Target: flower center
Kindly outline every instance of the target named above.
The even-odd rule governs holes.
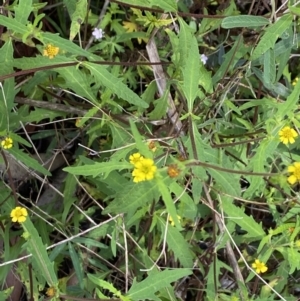
[[[151,172],[151,167],[150,166],[146,166],[144,165],[141,169],[141,171],[145,174],[149,174],[147,173]]]
[[[293,136],[292,131],[289,129],[285,129],[283,132],[284,139],[285,138],[292,138]]]
[[[21,210],[17,210],[15,213],[16,217],[21,217],[22,215],[22,214]]]

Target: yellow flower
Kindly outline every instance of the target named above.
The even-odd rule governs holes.
[[[257,271],[255,272],[259,274],[261,273],[265,273],[268,269],[268,267],[264,264],[266,263],[260,262],[257,258],[253,264],[252,263],[252,268],[253,268]]]
[[[130,163],[134,165],[134,166],[139,162],[145,158],[139,153],[135,153],[133,154],[129,157]]]
[[[12,218],[12,222],[17,222],[21,223],[25,222],[26,218],[28,215],[26,208],[20,207],[19,206],[17,207],[11,211],[10,217]]]
[[[157,169],[158,168],[154,165],[154,161],[152,159],[148,159],[144,158],[136,163],[135,165],[135,169],[133,170],[132,175],[134,177],[133,182],[137,183],[142,181],[151,180],[154,178],[154,175]]]
[[[43,56],[47,56],[51,59],[55,57],[57,55],[59,51],[59,47],[56,47],[50,44],[48,44],[43,51]]]
[[[289,176],[287,180],[288,180],[289,183],[293,185],[294,184],[298,181],[300,184],[300,162],[294,162],[294,164],[289,166],[287,171],[293,174]]]
[[[175,223],[172,218],[173,217],[169,216],[169,221],[172,227],[173,225],[174,227]],[[181,219],[181,218],[178,214],[177,217],[180,223]]]
[[[297,77],[293,80],[292,85],[295,86],[298,81],[299,78]]]
[[[169,177],[173,178],[177,177],[180,173],[180,169],[178,168],[177,164],[172,164],[168,166],[168,168],[167,172],[169,176]]]
[[[11,138],[7,137],[5,139],[1,141],[1,145],[4,149],[8,149],[12,148],[13,144],[13,140]]]
[[[49,287],[46,292],[47,296],[52,297],[54,297],[56,293],[56,289],[53,287]]]
[[[279,133],[280,140],[283,144],[287,144],[289,143],[291,144],[295,142],[295,139],[298,135],[298,133],[293,129],[288,126],[287,126],[280,130]]]

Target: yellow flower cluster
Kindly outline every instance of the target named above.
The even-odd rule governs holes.
[[[291,144],[295,143],[295,139],[298,135],[298,133],[292,128],[288,126],[287,126],[280,130],[279,133],[279,137],[281,142],[286,145],[289,143]]]
[[[144,158],[140,153],[135,153],[129,157],[130,163],[134,165],[134,169],[132,173],[133,178],[133,182],[137,183],[140,182],[153,179],[157,168],[155,165],[153,160],[148,158]]]
[[[268,268],[265,263],[261,262],[259,261],[261,260],[256,259],[254,263],[252,264],[252,268],[254,268],[256,272],[256,273],[260,274],[261,273],[265,273],[268,269]]]
[[[59,51],[59,47],[56,47],[50,44],[48,44],[43,51],[43,56],[46,56],[50,58],[48,59],[51,59],[55,57],[58,53]]]
[[[55,288],[51,286],[51,287],[48,288],[46,292],[47,296],[50,297],[54,297],[56,293],[56,289]]]
[[[292,185],[296,183],[296,182],[300,183],[300,162],[294,162],[292,166],[291,164],[288,168],[288,172],[292,174],[287,178],[288,182]]]
[[[295,143],[295,138],[298,137],[298,133],[292,128],[288,126],[283,127],[279,132],[279,138],[282,143],[286,145],[290,143],[291,144]],[[288,171],[291,175],[288,177],[287,181],[292,185],[296,183],[300,183],[300,162],[294,162],[292,165],[288,166]]]
[[[12,148],[13,144],[13,140],[11,138],[7,137],[1,141],[1,145],[3,148],[4,149],[8,149]]]
[[[22,223],[26,221],[26,218],[28,215],[26,208],[25,208],[18,206],[12,210],[10,216],[12,218],[12,222],[15,222]]]
[[[169,177],[173,178],[177,177],[180,173],[181,172],[177,165],[178,164],[172,164],[168,166],[167,172],[169,176]]]

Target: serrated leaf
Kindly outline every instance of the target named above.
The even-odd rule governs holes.
[[[217,187],[218,185],[222,187],[222,191],[226,192],[226,194],[233,196],[240,196],[241,192],[239,181],[239,176],[231,174],[229,173],[231,172],[222,172],[212,168],[208,168],[208,170],[211,175],[214,179],[216,183]]]
[[[157,187],[154,182],[143,182],[139,183],[129,183],[121,190],[117,191],[116,195],[113,201],[111,201],[107,207],[103,211],[104,214],[111,213],[117,214],[120,213],[127,213],[134,214],[137,209],[142,206],[146,206],[156,198],[157,191]]]
[[[252,216],[250,216],[246,215],[242,209],[236,206],[232,203],[232,199],[228,198],[229,197],[224,197],[224,199],[222,199],[222,203],[221,205],[228,218],[232,221],[238,225],[244,230],[248,232],[245,236],[245,237],[252,238],[263,238],[265,235],[265,233],[261,225],[260,225],[256,222],[255,221]]]
[[[75,11],[71,16],[70,38],[71,41],[74,41],[73,40],[78,33],[79,33],[81,24],[83,23],[86,17],[87,13],[87,1],[85,0],[80,0],[76,2],[76,7]]]
[[[89,69],[95,78],[95,80],[99,81],[102,85],[109,89],[115,94],[119,97],[127,101],[128,103],[133,104],[139,107],[146,108],[149,106],[145,101],[141,99],[138,95],[128,88],[122,81],[122,79],[116,77],[108,71],[102,66],[92,63],[88,62],[84,62],[83,65],[88,69]]]
[[[168,287],[171,283],[189,275],[193,272],[189,269],[175,269],[173,270],[165,270],[158,273],[152,274],[142,281],[138,283],[135,280],[129,291],[127,296],[135,301],[148,300],[161,300],[155,296],[156,292],[165,287]]]
[[[76,44],[69,40],[67,40],[61,37],[57,34],[53,34],[48,32],[43,32],[40,38],[39,36],[39,39],[45,44],[51,44],[55,46],[55,47],[59,47],[60,51],[67,52],[68,52],[75,55],[82,56],[86,57],[90,59],[99,60],[99,57],[83,49]]]
[[[261,142],[257,149],[255,154],[251,159],[248,166],[251,168],[253,172],[261,173],[266,172],[265,169],[265,164],[270,155],[272,155],[275,151],[279,143],[279,139],[266,139],[262,141]],[[243,197],[246,198],[252,198],[254,193],[259,190],[264,183],[263,178],[259,176],[252,176],[250,177],[246,177],[250,183],[250,185],[247,189]],[[277,129],[278,133],[279,129]]]
[[[72,262],[76,275],[79,284],[82,289],[84,285],[84,280],[82,267],[80,265],[80,261],[79,257],[74,248],[71,242],[68,242],[68,246],[69,252]]]
[[[50,66],[58,64],[73,63],[74,63],[74,59],[65,57],[63,56],[56,56],[52,59],[51,60],[47,57],[41,56],[42,55],[35,57],[28,58],[30,57],[25,57],[13,60],[13,66],[19,69],[26,70],[26,69],[31,70],[29,69],[36,68]]]
[[[82,97],[85,97],[92,102],[96,104],[98,103],[97,99],[94,94],[92,88],[91,90],[91,86],[93,79],[91,76],[86,74],[74,66],[70,66],[70,67],[55,69],[65,80],[66,82],[65,86],[68,87],[74,91],[74,92]]]
[[[42,174],[47,176],[51,176],[51,173],[45,168],[36,160],[27,154],[20,150],[15,148],[11,148],[10,150],[9,148],[9,152],[16,160],[21,162],[29,168],[41,173]]]
[[[226,29],[244,27],[246,28],[263,26],[271,24],[270,23],[270,21],[266,18],[258,16],[240,15],[238,16],[231,16],[227,17],[222,20],[221,26]]]
[[[268,84],[274,83],[276,76],[276,70],[275,61],[274,50],[270,49],[264,54],[264,72],[263,74],[264,82]]]
[[[179,66],[180,66],[184,69],[186,64],[190,66],[191,65],[187,64],[187,58],[186,56],[189,51],[190,48],[192,43],[193,36],[191,33],[191,29],[182,18],[179,17],[178,20],[180,24],[179,41],[180,48],[179,46],[180,54],[180,61]]]
[[[56,287],[58,283],[58,279],[54,270],[54,263],[50,261],[47,253],[46,248],[42,241],[42,240],[32,222],[28,216],[25,221],[22,225],[25,231],[30,235],[27,240],[26,247],[32,255],[33,264],[34,262],[37,266],[37,270],[39,270],[47,282],[49,286],[53,286]]]
[[[165,205],[167,209],[167,211],[170,215],[177,228],[181,229],[181,227],[177,214],[176,208],[172,199],[170,191],[168,185],[169,187],[168,179],[169,181],[169,177],[163,179],[160,178],[156,179],[157,187],[159,191],[160,192]]]
[[[174,252],[175,259],[178,259],[184,268],[188,268],[193,266],[193,259],[194,257],[190,249],[190,246],[179,231],[178,229],[170,225],[168,225],[167,236],[167,242],[168,248]],[[164,234],[166,224],[164,220],[162,218],[158,218],[161,223],[163,226],[163,231],[162,231]]]
[[[120,291],[119,291],[110,283],[99,278],[94,275],[90,274],[87,274],[88,278],[95,284],[102,288],[107,290],[111,293],[119,297],[120,295]]]
[[[100,163],[96,162],[95,163],[90,165],[86,164],[82,166],[77,166],[67,167],[63,169],[64,171],[69,172],[69,173],[74,175],[91,176],[95,177],[100,175],[101,173],[105,179],[105,177],[107,177],[110,172],[114,170],[132,169],[132,165],[130,163],[124,162],[104,162]]]
[[[198,47],[196,38],[193,36],[191,40],[191,44],[189,49],[187,53],[186,53],[188,64],[185,64],[182,71],[183,77],[183,82],[182,89],[187,101],[188,109],[189,113],[193,111],[193,104],[196,97],[198,93],[199,88],[198,86],[200,74],[200,63]]]
[[[252,55],[251,60],[254,60],[258,58],[265,53],[268,49],[273,48],[277,40],[284,32],[284,31],[288,30],[293,21],[293,17],[291,14],[287,14],[278,19],[277,19],[276,23],[273,24],[268,27],[265,33],[254,50]]]
[[[27,27],[20,22],[13,18],[9,18],[5,16],[2,14],[0,14],[0,25],[2,25],[4,27],[17,33],[20,33],[22,36],[27,33]]]
[[[15,19],[19,22],[23,24],[26,24],[29,16],[31,12],[33,9],[32,4],[32,0],[28,0],[24,1],[20,0],[18,3],[18,5],[15,5],[14,9],[15,13]]]
[[[25,122],[23,123],[32,122],[37,122],[37,123],[44,119],[48,119],[52,122],[55,118],[64,116],[66,114],[58,111],[45,110],[47,109],[44,109],[36,108],[32,111],[30,111],[29,115],[25,116],[20,116],[20,121]]]

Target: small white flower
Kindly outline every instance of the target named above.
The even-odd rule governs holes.
[[[201,62],[205,65],[208,59],[208,58],[205,54],[201,54],[200,57]]]
[[[104,33],[102,29],[101,28],[97,29],[99,28],[94,28],[94,32],[93,30],[92,35],[93,35],[95,39],[102,39],[104,37]]]

